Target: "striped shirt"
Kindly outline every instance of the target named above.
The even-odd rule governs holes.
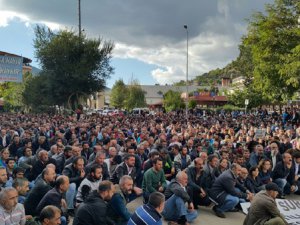
[[[25,212],[24,208],[22,204],[18,203],[13,209],[11,212],[7,212],[0,204],[0,224],[3,225],[25,225],[26,220],[25,216]]]
[[[161,216],[151,205],[147,204],[137,208],[136,210],[129,220],[127,225],[162,225],[162,221]]]

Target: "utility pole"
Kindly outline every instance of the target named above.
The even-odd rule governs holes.
[[[188,35],[188,26],[186,25],[184,25],[184,29],[186,29],[186,36],[187,34],[186,43],[186,103],[185,101],[186,105],[185,103],[186,119],[188,123],[188,100],[189,96],[188,89],[188,38],[189,40]]]
[[[79,37],[81,37],[81,0],[78,0],[78,13],[79,25],[78,23],[79,31]]]

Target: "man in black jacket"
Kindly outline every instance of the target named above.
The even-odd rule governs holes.
[[[110,201],[115,191],[115,188],[113,184],[109,181],[102,181],[99,186],[98,190],[91,193],[85,201],[85,202],[80,205],[76,213],[75,217],[73,221],[73,225],[87,225],[85,224],[94,225],[110,225],[115,223],[109,219],[107,215],[107,201]]]
[[[289,194],[293,192],[297,191],[298,188],[296,184],[295,177],[295,168],[293,164],[292,156],[288,153],[284,153],[283,156],[283,160],[277,163],[272,173],[272,176],[273,182],[277,184],[279,188],[280,192],[279,193],[279,197],[283,197],[284,194]]]
[[[196,166],[192,166],[187,169],[188,181],[188,187],[191,188],[192,192],[192,196],[194,207],[196,210],[198,207],[198,205],[202,205],[207,206],[211,203],[207,194],[207,188],[205,183],[205,179],[204,175],[203,166],[204,163],[202,158],[197,157],[194,161],[194,165]]]
[[[166,201],[165,206],[163,213],[162,213],[166,220],[173,221],[175,221],[180,224],[188,222],[189,223],[190,223],[196,219],[198,214],[196,210],[194,210],[194,206],[187,189],[188,180],[188,176],[187,175],[184,171],[180,171],[176,176],[176,180],[172,181],[168,186],[165,192],[165,195],[168,200]],[[186,208],[185,203],[186,201],[188,204],[188,208]]]
[[[36,179],[42,172],[46,167],[48,164],[52,164],[55,165],[57,171],[57,167],[56,160],[52,158],[49,158],[48,153],[46,150],[40,150],[38,154],[38,161],[33,165],[30,176],[29,180],[31,181]]]
[[[136,175],[135,159],[135,155],[131,154],[127,154],[124,158],[124,162],[118,165],[112,176],[112,181],[114,184],[118,184],[122,176],[127,175],[131,176],[134,182],[136,179]]]
[[[26,215],[38,216],[37,215],[36,211],[36,207],[39,203],[45,194],[52,189],[52,188],[51,184],[55,181],[56,175],[55,171],[52,167],[48,167],[43,170],[41,179],[38,179],[34,186],[28,194],[28,195],[25,200],[24,204]]]
[[[64,174],[62,175],[68,176],[70,180],[70,185],[68,190],[66,194],[66,198],[68,206],[68,211],[69,215],[73,216],[74,210],[74,202],[76,194],[76,191],[80,185],[85,176],[84,165],[84,158],[81,156],[79,156],[74,159],[73,163],[65,167],[65,168],[62,173]]]
[[[69,179],[67,176],[61,175],[56,179],[56,183],[54,188],[47,192],[47,193],[41,200],[37,207],[36,212],[39,214],[45,206],[52,205],[57,207],[61,209],[66,208],[66,203],[63,197],[69,187]]]
[[[241,166],[233,162],[230,169],[224,172],[217,178],[209,191],[210,196],[217,204],[213,209],[217,216],[222,218],[226,218],[224,212],[231,211],[237,211],[236,207],[240,201],[251,200],[253,196],[251,193],[245,193],[235,190],[236,185],[240,185],[237,181],[237,177],[238,177],[241,171]]]

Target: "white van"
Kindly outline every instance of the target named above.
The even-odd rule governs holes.
[[[132,110],[132,114],[134,115],[149,114],[150,112],[151,111],[147,108],[135,108]]]

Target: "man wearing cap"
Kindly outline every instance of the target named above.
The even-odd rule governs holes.
[[[260,225],[288,225],[288,223],[280,213],[279,209],[277,207],[275,199],[278,194],[279,190],[279,188],[276,183],[271,182],[266,185],[266,190],[263,190],[256,194],[252,202],[248,213],[244,221],[243,225],[251,225],[255,224]]]

